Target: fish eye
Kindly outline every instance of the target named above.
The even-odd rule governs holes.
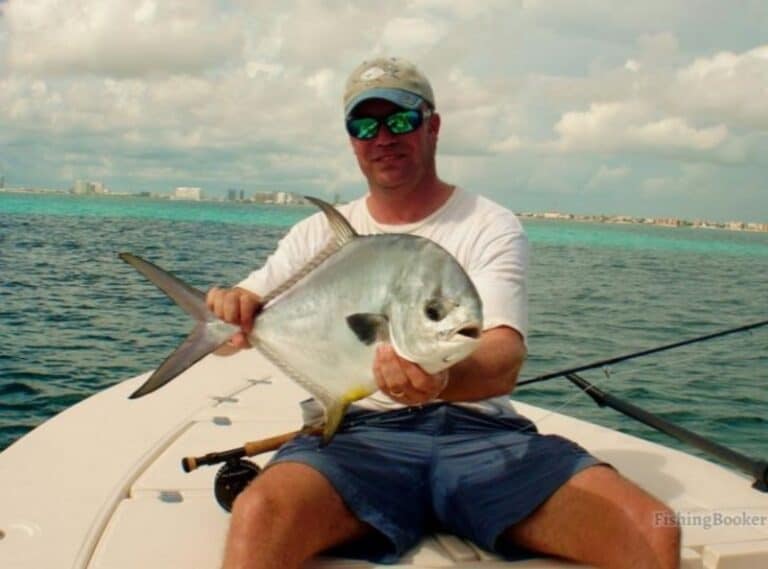
[[[426,303],[424,308],[424,312],[427,318],[433,321],[439,321],[443,319],[446,315],[446,311],[443,305],[437,299],[432,299]]]

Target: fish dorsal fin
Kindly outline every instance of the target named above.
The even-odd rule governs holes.
[[[336,241],[340,247],[358,237],[357,233],[344,216],[330,204],[317,198],[309,196],[305,196],[306,199],[318,207],[326,216],[330,226],[334,234]]]
[[[292,287],[299,281],[317,268],[320,264],[337,251],[344,245],[359,236],[343,215],[336,210],[331,204],[317,198],[307,196],[306,199],[314,204],[323,211],[327,218],[335,238],[330,242],[294,274],[288,279],[262,297],[261,301],[263,306]]]
[[[339,246],[337,242],[332,240],[319,252],[286,281],[270,291],[260,299],[263,306],[292,287],[299,281],[314,270],[324,261],[333,254],[339,250]]]

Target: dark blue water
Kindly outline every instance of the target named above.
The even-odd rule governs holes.
[[[49,417],[93,393],[156,366],[188,332],[189,322],[161,293],[115,256],[122,250],[140,254],[169,269],[199,288],[236,282],[266,258],[289,226],[313,210],[231,204],[164,202],[150,200],[56,196],[24,196],[0,193],[0,450]],[[768,317],[768,234],[539,221],[526,223],[533,251],[530,285],[531,317],[530,356],[523,374],[527,377]],[[734,336],[615,366],[608,377],[600,370],[583,375],[606,389],[751,455],[767,457],[768,327],[752,333]],[[685,448],[610,410],[601,409],[562,378],[536,387],[521,388],[514,397],[675,446]]]

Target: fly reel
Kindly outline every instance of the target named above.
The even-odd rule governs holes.
[[[244,458],[276,450],[282,445],[300,435],[316,435],[322,432],[321,427],[305,427],[300,430],[291,432],[260,440],[248,442],[244,446],[218,452],[214,452],[201,456],[190,456],[182,458],[181,465],[183,471],[189,473],[202,466],[209,466],[223,463],[215,476],[214,485],[214,492],[216,500],[223,509],[230,513],[235,499],[262,470],[258,465]]]
[[[218,471],[215,477],[214,486],[214,491],[215,497],[219,505],[227,512],[231,512],[233,503],[237,497],[248,485],[254,479],[260,474],[261,468],[256,464],[248,460],[242,459],[232,459],[226,462]]]

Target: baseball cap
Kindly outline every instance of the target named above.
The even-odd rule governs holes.
[[[347,81],[343,100],[344,104],[345,114],[348,117],[355,107],[363,101],[376,98],[384,99],[404,108],[411,109],[417,108],[424,102],[434,109],[434,96],[430,83],[420,70],[413,64],[405,59],[394,57],[381,57],[369,61],[365,61],[352,72]]]

